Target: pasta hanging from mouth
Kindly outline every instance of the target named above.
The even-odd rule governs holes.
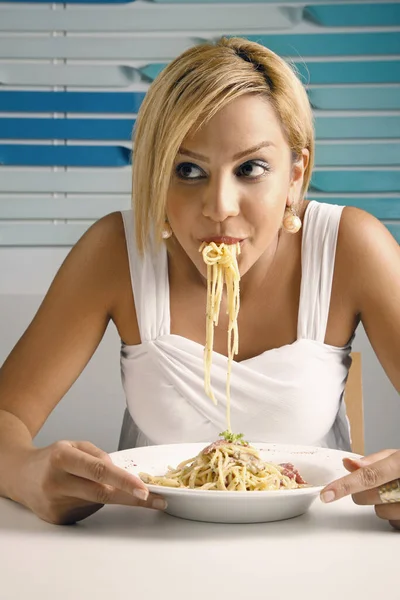
[[[214,327],[218,325],[223,288],[225,284],[227,297],[227,313],[229,318],[227,343],[228,349],[228,359],[226,389],[227,430],[231,432],[230,403],[230,383],[232,362],[234,357],[238,352],[239,345],[238,328],[237,320],[240,306],[240,275],[237,261],[237,257],[240,253],[240,243],[229,245],[224,243],[220,244],[203,242],[199,249],[207,266],[207,296],[206,319],[206,341],[204,353],[205,385],[205,391],[216,405],[216,401],[211,384],[211,369],[214,338]]]
[[[228,325],[228,358],[226,388],[226,404],[227,430],[219,434],[222,438],[206,447],[195,457],[183,461],[176,468],[170,467],[165,475],[152,475],[145,473],[138,474],[144,483],[169,487],[208,490],[235,491],[261,491],[299,488],[308,485],[291,463],[275,464],[263,461],[256,449],[243,440],[243,434],[233,434],[231,430],[230,405],[230,377],[233,358],[238,352],[238,327],[237,320],[240,306],[239,289],[240,278],[237,257],[240,252],[240,244],[229,245],[204,242],[199,249],[207,266],[206,342],[204,351],[205,391],[216,405],[216,401],[211,384],[211,369],[214,338],[214,328],[218,323],[224,286],[226,286]]]

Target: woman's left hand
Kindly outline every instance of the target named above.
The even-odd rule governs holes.
[[[351,494],[354,502],[359,505],[374,505],[377,516],[388,521],[395,528],[400,530],[400,450],[384,450],[360,459],[344,458],[343,463],[350,474],[331,483],[324,488],[321,493],[321,501],[330,502]]]

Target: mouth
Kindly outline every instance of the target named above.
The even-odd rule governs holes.
[[[216,244],[220,244],[233,245],[238,243],[242,244],[245,240],[245,238],[239,238],[227,236],[212,236],[210,237],[206,237],[201,240],[203,242],[209,243],[213,242]]]

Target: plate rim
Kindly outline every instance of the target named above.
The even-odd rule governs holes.
[[[145,484],[150,492],[160,495],[175,495],[192,497],[197,496],[220,498],[233,498],[240,499],[253,497],[259,499],[262,497],[272,497],[302,495],[316,495],[329,483],[322,485],[310,485],[309,487],[289,489],[271,490],[258,490],[256,494],[249,494],[249,491],[223,491],[223,495],[220,490],[207,490],[183,488],[178,488],[149,484]],[[249,442],[249,444],[258,450],[284,452],[307,455],[315,455],[320,452],[324,452],[339,457],[346,457],[357,458],[361,456],[350,451],[306,445],[258,442]],[[214,442],[183,442],[185,443],[165,444],[156,444],[149,446],[144,446],[121,450],[109,453],[110,458],[117,455],[120,456],[137,451],[147,452],[147,450],[152,451],[156,448],[160,449],[177,448],[187,446],[195,446],[204,448]]]

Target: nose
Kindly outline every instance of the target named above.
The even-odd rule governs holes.
[[[237,216],[240,212],[239,203],[239,192],[235,185],[228,180],[222,178],[214,183],[210,181],[210,182],[205,193],[203,204],[203,215],[215,222],[223,222],[229,217]]]

